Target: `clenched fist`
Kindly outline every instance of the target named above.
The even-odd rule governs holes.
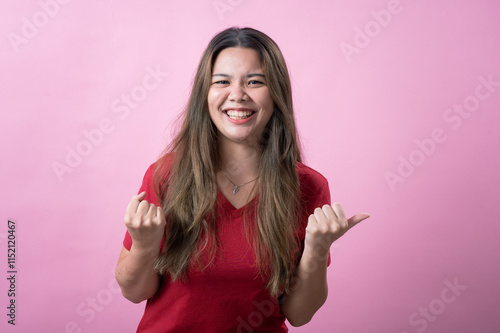
[[[324,250],[320,252],[328,251],[332,243],[342,236],[350,229],[360,222],[371,216],[365,213],[357,214],[352,217],[347,219],[341,206],[337,201],[331,205],[325,205],[321,208],[316,208],[313,214],[309,215],[308,224],[306,228],[305,246],[309,247],[315,251]]]
[[[127,208],[124,220],[125,224],[132,239],[134,247],[140,249],[159,249],[162,236],[163,236],[165,224],[165,218],[162,209],[144,200],[147,192],[142,192],[137,195],[133,196]]]

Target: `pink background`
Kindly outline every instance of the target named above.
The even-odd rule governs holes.
[[[5,332],[134,332],[145,307],[127,302],[116,289],[113,275],[125,229],[122,219],[129,199],[138,191],[144,173],[169,141],[175,121],[187,99],[193,75],[203,49],[215,33],[232,25],[251,26],[269,34],[281,47],[291,72],[298,127],[306,162],[329,179],[333,201],[340,202],[348,215],[367,211],[372,216],[332,245],[328,300],[308,325],[290,332],[395,333],[430,332],[500,332],[499,205],[499,159],[500,85],[485,87],[481,80],[500,82],[500,3],[494,0],[470,1],[391,0],[325,1],[206,0],[200,1],[1,1],[0,16],[1,203],[0,244],[0,331]],[[7,325],[7,219],[17,222],[17,326]],[[84,152],[59,178],[53,168],[54,163],[66,164],[68,149]],[[148,81],[150,90],[141,87],[149,69],[169,74]],[[138,102],[127,108],[120,97],[133,93]],[[468,109],[459,114],[451,109],[465,103]],[[95,133],[91,144],[83,133]]]

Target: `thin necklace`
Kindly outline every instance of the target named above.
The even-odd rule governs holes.
[[[233,195],[235,195],[239,192],[239,188],[243,186],[256,180],[258,177],[254,178],[256,179],[251,180],[239,185],[236,184],[228,178],[228,177],[223,171],[223,174],[225,177],[234,187],[232,191]]]

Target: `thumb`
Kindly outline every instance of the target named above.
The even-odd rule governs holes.
[[[164,215],[163,210],[160,206],[157,206],[157,216],[159,217],[161,224],[165,224],[165,219]]]
[[[370,217],[371,216],[367,213],[359,213],[361,214],[357,214],[348,219],[348,224],[350,229],[362,221]]]

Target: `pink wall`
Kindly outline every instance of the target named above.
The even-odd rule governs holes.
[[[131,304],[118,293],[113,274],[125,228],[122,221],[128,200],[137,191],[147,166],[154,161],[170,138],[172,126],[186,100],[197,61],[212,35],[230,25],[251,26],[272,35],[284,52],[292,75],[298,125],[307,163],[330,179],[332,201],[340,201],[348,215],[367,210],[372,216],[332,246],[332,264],[329,269],[330,297],[311,323],[302,328],[290,328],[291,332],[393,333],[434,332],[498,332],[500,328],[499,210],[500,160],[498,153],[500,112],[500,3],[493,0],[410,1],[406,0],[314,1],[217,0],[191,1],[83,1],[43,0],[39,1],[3,1],[0,7],[0,124],[1,128],[0,257],[0,331],[5,332],[134,332],[145,306]],[[16,328],[6,323],[9,303],[7,273],[8,218],[16,221]],[[127,106],[125,98],[132,93],[135,99]]]

